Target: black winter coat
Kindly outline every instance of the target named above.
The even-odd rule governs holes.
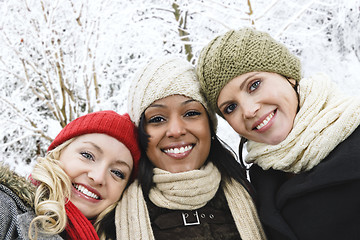
[[[231,213],[224,193],[221,187],[220,187],[213,199],[208,202],[205,206],[199,209],[191,211],[173,210],[158,207],[147,198],[146,198],[150,219],[152,223],[152,229],[156,240],[169,240],[167,239],[175,240],[177,239],[182,240],[210,240],[214,239],[227,240],[241,240],[241,238]],[[190,223],[190,225],[185,226],[185,222]],[[188,220],[184,221],[184,217]],[[187,217],[183,216],[185,214]]]
[[[258,199],[259,215],[263,224],[269,240],[273,239],[280,240],[284,239],[315,240],[360,240],[360,128],[358,127],[347,139],[340,144],[318,165],[310,171],[295,175],[291,177],[285,173],[280,171],[270,170],[264,171],[258,165],[253,165],[250,169],[250,176],[257,192]]]

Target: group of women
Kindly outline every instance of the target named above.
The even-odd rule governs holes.
[[[302,79],[300,60],[283,45],[264,32],[245,28],[230,31],[213,39],[200,53],[196,68],[184,59],[170,56],[153,59],[139,69],[132,82],[128,98],[128,114],[120,115],[112,111],[99,111],[82,116],[69,123],[56,137],[49,147],[46,157],[39,159],[28,179],[19,176],[4,166],[0,166],[0,239],[221,239],[225,240],[240,239],[359,239],[360,233],[358,216],[360,212],[360,196],[356,191],[360,183],[359,143],[360,99],[342,94],[326,76],[321,74]],[[239,157],[247,147],[246,157],[238,161],[230,148],[216,136],[217,115],[225,119],[240,136]]]

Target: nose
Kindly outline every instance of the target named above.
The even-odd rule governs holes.
[[[105,180],[107,169],[105,167],[97,165],[98,166],[93,165],[91,170],[88,171],[88,176],[92,181],[95,185],[103,185],[105,184]]]
[[[250,119],[255,117],[260,107],[260,105],[256,103],[256,102],[251,99],[243,99],[240,105],[242,112],[244,120],[245,119]]]
[[[186,134],[186,127],[184,121],[180,118],[182,117],[177,116],[172,118],[168,121],[168,126],[166,134],[167,138],[168,137],[178,138]]]

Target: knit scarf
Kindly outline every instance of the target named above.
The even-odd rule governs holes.
[[[197,170],[173,174],[169,174],[169,172],[158,168],[154,168],[154,175],[153,180],[156,186],[157,187],[151,189],[149,193],[149,199],[157,206],[168,209],[180,209],[193,210],[198,209],[206,205],[215,195],[219,187],[221,179],[221,175],[220,173],[213,164],[209,164],[201,170]],[[194,181],[194,175],[196,175],[196,181]]]
[[[67,201],[65,205],[65,209],[67,216],[68,223],[67,224],[65,228],[66,235],[66,239],[76,240],[89,239],[99,240],[99,238],[95,229],[91,222],[86,218],[83,214],[71,201]],[[41,183],[32,178],[31,173],[28,178],[31,183],[36,186],[37,186]]]
[[[360,99],[354,97],[346,96],[339,92],[334,84],[324,75],[318,74],[311,78],[302,79],[299,84],[299,95],[300,109],[295,118],[293,128],[285,140],[276,145],[270,145],[249,141],[247,145],[248,152],[246,159],[246,163],[254,163],[266,170],[270,168],[287,172],[296,173],[310,170],[321,162],[337,145],[343,141],[357,128],[360,123]]]
[[[66,233],[66,239],[77,240],[81,240],[85,239],[89,240],[91,239],[96,240],[100,239],[99,238],[92,224],[71,201],[68,201],[65,205],[66,212],[68,219],[68,223],[65,229]]]
[[[150,190],[149,197],[152,202],[159,207],[177,210],[194,210],[206,205],[215,195],[220,185],[221,179],[221,175],[217,168],[211,163],[209,163],[200,169],[181,173],[172,173],[155,168],[153,180],[154,178],[155,187]],[[116,231],[117,239],[124,239],[135,240],[139,239],[150,240],[154,240],[151,224],[147,208],[140,185],[135,181],[124,193],[123,197],[116,207],[115,218]],[[223,185],[223,189],[231,212],[240,235],[243,240],[252,240],[266,239],[265,235],[260,222],[252,199],[242,185],[235,180],[231,179],[230,181],[225,181]]]

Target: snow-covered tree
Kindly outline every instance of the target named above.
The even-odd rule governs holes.
[[[69,0],[0,0],[0,160],[13,164],[21,174],[29,173],[35,158],[44,154],[49,143],[68,122],[81,115],[97,110],[112,109],[121,113],[126,111],[127,89],[135,70],[150,59],[162,55],[173,54],[181,56],[195,64],[201,48],[216,36],[231,29],[237,29],[246,26],[269,32],[272,36],[285,44],[302,59],[304,76],[320,71],[327,72],[338,84],[351,93],[359,92],[357,69],[360,63],[359,10],[359,0],[346,1],[336,0],[205,0],[131,0],[127,1],[105,0],[94,1],[86,0],[73,1]],[[238,143],[238,137],[221,118],[218,134],[235,149]]]
[[[106,93],[100,90],[110,91],[112,86],[102,81],[111,63],[112,55],[112,40],[116,34],[109,26],[113,26],[112,15],[115,9],[110,1],[96,1],[91,3],[87,1],[5,1],[1,3],[1,50],[0,60],[1,94],[0,99],[1,105],[2,151],[1,158],[10,161],[25,161],[29,163],[37,156],[43,153],[55,134],[71,120],[86,113],[99,109],[99,105],[106,99]],[[114,72],[107,77],[115,80]]]

